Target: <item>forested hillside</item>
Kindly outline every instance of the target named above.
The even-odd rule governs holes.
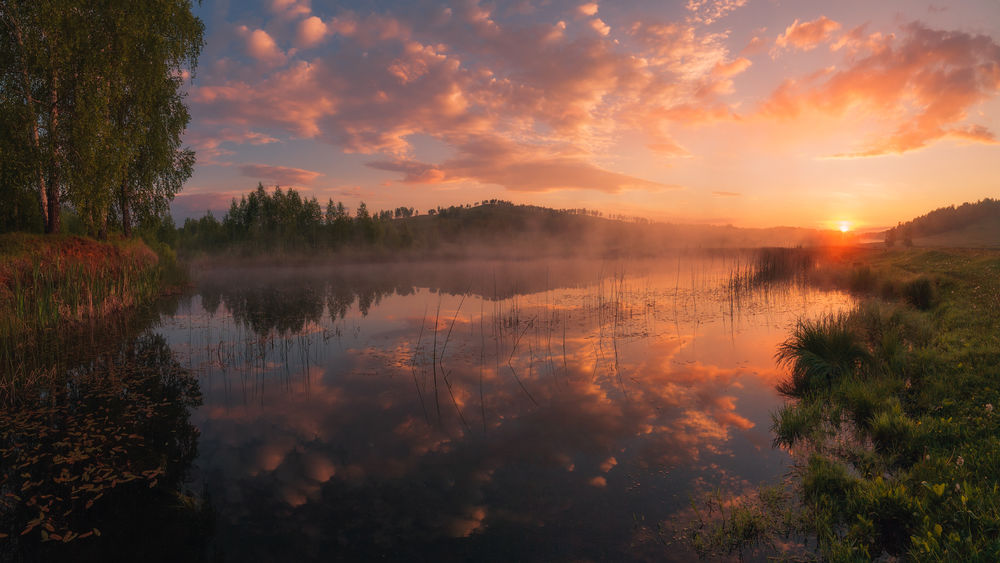
[[[1000,217],[1000,200],[987,198],[977,202],[939,208],[905,223],[901,223],[885,232],[885,242],[889,247],[896,244],[913,245],[915,239],[925,238],[930,243],[939,242],[944,246],[993,246],[989,243],[1000,244]],[[943,235],[954,231],[955,236],[947,237]]]
[[[419,211],[410,207],[371,211],[363,201],[354,211],[331,199],[323,205],[316,199],[304,197],[293,189],[267,189],[260,184],[255,190],[233,201],[229,209],[220,219],[209,213],[198,219],[189,219],[174,233],[171,225],[162,225],[158,238],[171,240],[183,254],[278,255],[299,255],[333,251],[362,253],[373,256],[391,252],[469,256],[484,253],[494,256],[594,254],[655,254],[667,249],[816,245],[849,242],[842,234],[795,228],[745,229],[728,226],[671,225],[641,219],[609,218],[591,209],[551,209],[496,200]]]

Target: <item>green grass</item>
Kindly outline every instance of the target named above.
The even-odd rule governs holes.
[[[770,528],[753,530],[760,545],[789,534],[801,534],[816,540],[816,556],[835,561],[855,561],[889,557],[936,561],[1000,561],[1000,411],[1000,290],[1000,252],[903,250],[855,256],[830,278],[864,296],[861,306],[845,316],[803,320],[778,351],[778,358],[790,371],[780,389],[793,399],[773,416],[776,445],[789,448],[796,460],[793,478],[784,486],[796,501],[786,505],[784,518],[769,518]],[[729,533],[730,539],[713,541],[716,546],[731,546],[746,529],[705,532],[704,537]]]

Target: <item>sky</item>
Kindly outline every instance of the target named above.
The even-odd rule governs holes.
[[[225,213],[231,199],[262,184],[293,188],[324,203],[332,199],[354,209],[363,200],[370,209],[413,207],[418,210],[495,199],[560,208],[578,208],[680,223],[836,228],[845,223],[859,229],[891,226],[938,207],[1000,195],[1000,0],[935,1],[621,0],[598,2],[551,0],[496,1],[400,0],[325,2],[318,0],[204,0],[195,10],[206,24],[206,43],[197,67],[186,79],[191,119],[184,142],[198,152],[195,172],[173,204],[175,218]]]

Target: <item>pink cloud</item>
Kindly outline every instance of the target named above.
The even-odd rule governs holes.
[[[229,162],[218,160],[222,157],[231,156],[234,152],[222,147],[222,143],[260,145],[278,142],[277,138],[258,132],[246,129],[221,128],[208,133],[201,131],[189,131],[183,138],[197,150],[197,158],[198,164],[228,166]]]
[[[841,24],[824,16],[815,20],[801,23],[796,19],[793,24],[787,27],[784,33],[778,36],[775,41],[776,48],[784,48],[789,47],[801,50],[811,50],[821,43],[829,39],[832,34],[840,28]]]
[[[292,59],[291,65],[275,64],[266,73],[230,60],[211,81],[195,85],[190,94],[200,122],[236,129],[260,129],[326,141],[347,152],[382,155],[377,164],[395,166],[409,181],[444,182],[460,178],[534,191],[565,188],[611,191],[639,187],[661,189],[660,185],[613,172],[590,162],[595,152],[624,129],[634,128],[646,136],[650,149],[669,156],[687,153],[670,134],[671,125],[733,118],[732,110],[720,98],[732,92],[732,78],[751,64],[746,58],[732,59],[725,45],[726,33],[702,34],[689,24],[640,23],[628,28],[629,50],[607,35],[611,29],[596,17],[588,21],[598,33],[567,33],[565,23],[502,26],[493,21],[491,11],[477,4],[461,4],[418,15],[355,14],[347,12],[330,19],[307,18],[299,22],[294,44],[305,47],[337,34],[338,50],[303,61],[300,53],[283,54],[265,31],[256,50],[258,59],[280,61],[278,54]],[[526,157],[507,161],[514,171],[506,173],[477,160],[477,165],[457,170],[457,160],[482,154],[470,148],[488,135],[516,139],[502,156],[515,153]],[[457,151],[457,158],[436,164],[412,163],[410,139],[417,134],[430,135]],[[545,147],[574,147],[571,156]],[[256,32],[245,31],[249,42]]]
[[[245,38],[247,54],[261,62],[271,65],[282,65],[287,61],[287,57],[285,53],[280,50],[272,37],[265,31],[261,29],[251,30],[246,26],[240,26],[238,29],[239,34]]]
[[[578,13],[585,16],[594,16],[598,13],[599,7],[597,2],[591,2],[579,5],[577,9]]]
[[[304,48],[312,47],[322,42],[330,31],[325,23],[319,17],[313,16],[303,20],[298,24],[296,38],[296,44]]]
[[[321,132],[318,122],[321,117],[335,113],[337,100],[333,98],[318,76],[319,71],[315,65],[303,61],[281,70],[256,83],[237,81],[213,85],[198,86],[192,89],[191,98],[205,123],[214,124],[278,128],[302,137],[315,137]]]
[[[941,138],[955,137],[974,142],[996,143],[996,136],[984,126],[966,123],[970,109],[1000,93],[1000,47],[991,37],[960,32],[932,30],[918,23],[905,25],[903,38],[874,34],[862,41],[855,41],[845,65],[838,69],[825,70],[799,80],[786,80],[761,107],[762,114],[780,118],[793,118],[808,110],[835,116],[863,112],[894,124],[893,129],[876,137],[858,150],[842,156],[871,156],[915,150]]]
[[[241,175],[260,180],[265,180],[280,185],[303,185],[312,183],[314,180],[323,174],[313,171],[304,169],[281,166],[276,166],[260,164],[245,164],[240,166]]]

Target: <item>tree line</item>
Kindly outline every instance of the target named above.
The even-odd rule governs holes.
[[[1000,200],[990,198],[986,198],[974,203],[964,203],[957,207],[953,205],[936,209],[905,223],[901,223],[885,232],[885,241],[888,246],[894,246],[897,242],[910,246],[914,237],[928,236],[962,228],[984,220],[1000,218]]]
[[[410,206],[373,211],[363,201],[352,211],[341,202],[328,201],[323,205],[314,197],[304,197],[293,188],[283,189],[276,186],[270,191],[259,183],[256,189],[234,200],[220,220],[210,212],[199,218],[189,218],[174,232],[172,223],[163,223],[156,237],[175,245],[179,251],[189,254],[201,252],[251,254],[335,250],[350,248],[365,250],[433,249],[449,243],[507,243],[518,238],[539,241],[538,236],[574,240],[594,227],[594,221],[605,221],[595,212],[584,209],[559,210],[518,204],[496,199],[468,204],[433,208],[422,214]]]
[[[22,230],[59,233],[64,209],[72,209],[88,233],[104,238],[109,230],[119,230],[128,237],[136,224],[165,217],[171,200],[192,172],[195,154],[181,145],[181,136],[191,117],[183,102],[183,80],[193,72],[203,44],[204,25],[192,12],[191,0],[158,0],[154,2],[122,2],[114,0],[3,0],[0,4],[0,131],[0,231]]]

